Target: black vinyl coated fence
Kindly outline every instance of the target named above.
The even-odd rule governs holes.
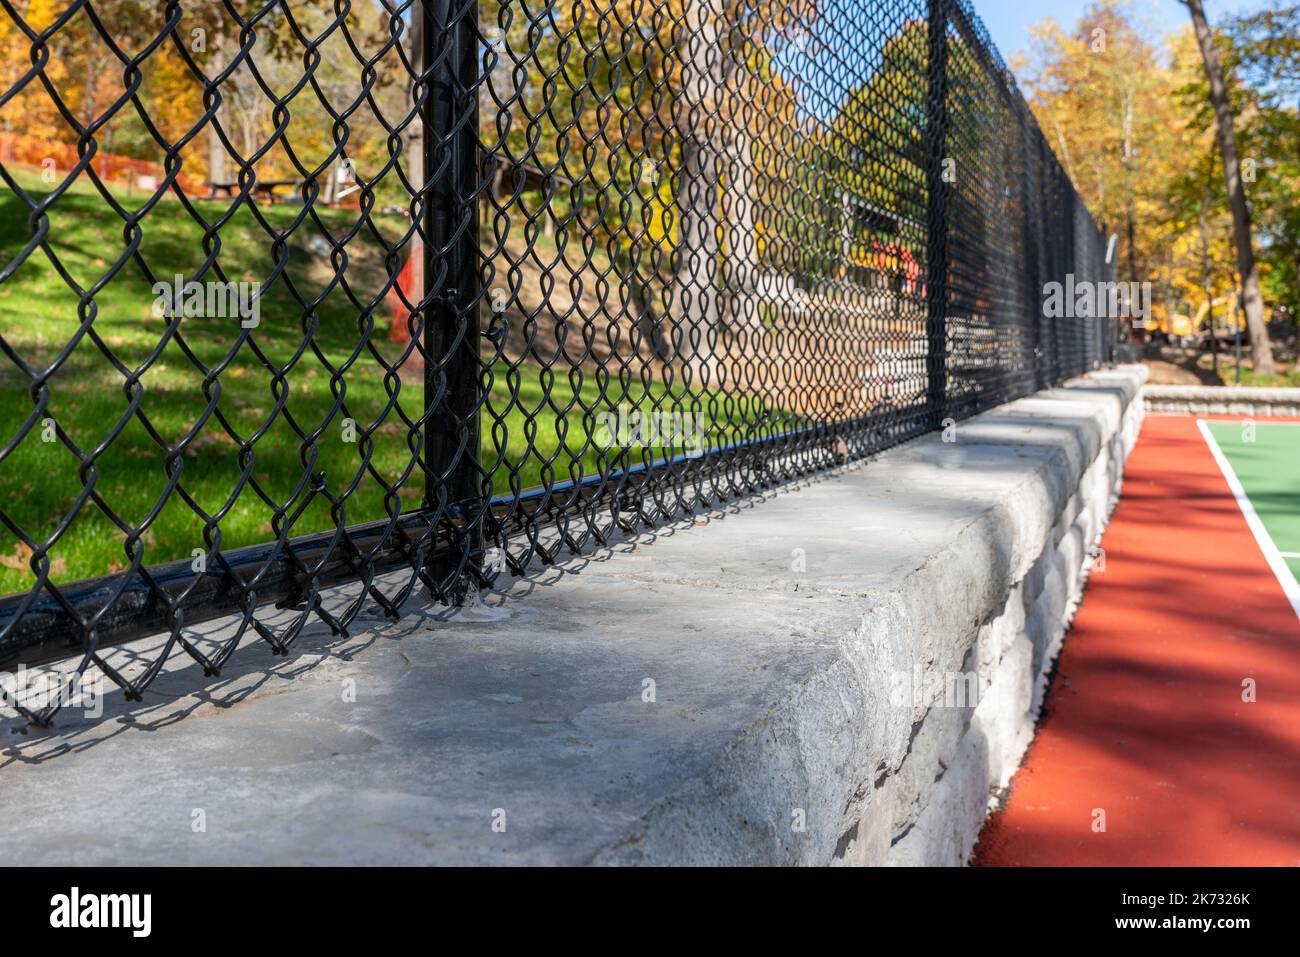
[[[282,655],[313,616],[342,633],[361,614],[396,614],[417,590],[451,602],[494,580],[817,469],[853,460],[1110,361],[1115,323],[1101,318],[1049,318],[1042,307],[1045,283],[1112,279],[1100,235],[973,12],[962,0],[612,0],[559,4],[531,0],[28,2],[1,0],[0,173],[8,187],[0,213],[0,524],[0,666],[76,657],[138,697],[171,655],[189,654],[212,676],[239,646],[264,642]],[[154,632],[168,637],[126,669],[109,648]],[[4,699],[37,722],[54,712]],[[225,615],[223,632],[196,627]]]

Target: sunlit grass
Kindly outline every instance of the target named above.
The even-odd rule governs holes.
[[[153,315],[154,292],[137,258],[93,294],[93,324],[47,378],[48,408],[0,465],[0,509],[39,543],[54,535],[89,485],[130,528],[149,524],[142,538],[146,565],[189,556],[204,545],[205,522],[184,496],[218,522],[223,550],[269,540],[288,522],[294,536],[382,517],[420,505],[424,473],[411,465],[416,440],[398,410],[415,422],[424,408],[421,372],[389,377],[361,343],[367,341],[393,364],[405,347],[389,339],[390,312],[378,298],[387,275],[384,242],[395,246],[408,230],[404,217],[378,215],[348,243],[347,286],[335,282],[321,228],[294,205],[241,207],[215,233],[227,279],[262,282],[286,256],[284,274],[263,288],[259,323],[241,347],[239,318],[188,317],[161,350],[169,320]],[[620,407],[700,412],[711,425],[710,441],[724,441],[752,428],[760,413],[748,406],[705,395],[702,406],[661,385],[599,380],[588,370],[552,375],[534,362],[492,367],[482,422],[482,460],[498,496],[647,461],[664,450],[620,454],[593,441],[594,416]],[[57,361],[91,310],[39,248],[0,287],[0,336],[38,374]],[[122,219],[82,182],[50,209],[50,240],[61,266],[84,290],[99,282],[128,247]],[[126,534],[92,503],[84,505],[51,552],[55,581],[98,576],[127,566]],[[175,199],[164,199],[142,221],[138,255],[159,279],[195,275],[204,258],[205,228],[191,219]],[[9,441],[35,414],[32,380],[8,359],[0,359],[0,441]],[[0,269],[12,262],[32,235],[28,208],[17,193],[0,191]],[[24,590],[34,581],[26,550],[6,531],[0,539],[0,593]],[[357,225],[356,210],[320,209],[323,228],[339,240]],[[214,412],[183,453],[170,455],[212,403]],[[64,443],[48,441],[53,423],[95,464],[86,466]],[[229,202],[197,202],[199,215],[216,224]],[[38,197],[51,187],[24,171],[19,183]],[[141,207],[144,193],[114,193],[129,210]],[[343,419],[353,419],[358,441],[348,442]],[[241,454],[240,441],[256,437],[252,454]],[[370,468],[398,491],[395,499],[365,466]],[[298,354],[310,323],[313,348]],[[127,412],[136,393],[141,415]],[[284,370],[279,385],[270,369]]]

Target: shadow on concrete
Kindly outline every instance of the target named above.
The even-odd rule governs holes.
[[[319,619],[306,625],[286,658],[256,654],[261,640],[251,630],[217,679],[204,679],[198,665],[182,651],[174,648],[163,671],[144,693],[144,701],[130,703],[116,688],[103,696],[103,714],[91,718],[66,709],[49,729],[28,727],[19,717],[0,720],[0,734],[5,735],[0,769],[10,764],[39,764],[87,749],[129,733],[154,734],[201,712],[220,713],[258,695],[291,685],[330,661],[351,661],[379,644],[396,643],[432,625],[474,620],[484,609],[526,602],[539,590],[559,585],[621,555],[634,552],[691,528],[726,522],[766,503],[836,479],[868,466],[878,455],[741,497],[711,510],[655,529],[616,533],[606,545],[547,566],[536,557],[523,576],[466,608],[433,607],[425,600],[411,599],[398,620],[364,612],[355,620],[349,636],[334,635]],[[970,424],[976,440],[944,447],[933,434],[904,443],[929,459],[953,457],[952,466],[970,474],[1015,474],[1024,472],[1023,460],[981,455],[977,429],[999,429],[994,446],[1019,445],[1030,447],[1050,441],[1050,434],[1063,429],[1077,435],[1087,448],[1096,448],[1099,438],[1083,413],[1075,421],[1059,415],[1049,418],[1012,406],[990,412]],[[129,676],[148,667],[165,643],[161,638],[137,642],[111,651],[113,665]],[[970,509],[954,495],[913,493],[916,506],[932,514],[964,518]],[[1079,393],[1112,395],[1120,408],[1125,391],[1099,382],[1089,381],[1049,391],[1049,395],[1064,399]],[[215,645],[229,633],[233,619],[206,624],[202,633],[187,634],[191,641]],[[1007,537],[991,534],[987,544],[993,563],[1008,566]],[[333,590],[327,600],[327,608],[344,608],[358,594],[355,585]],[[998,505],[992,528],[1010,528],[1016,520],[1008,508]]]

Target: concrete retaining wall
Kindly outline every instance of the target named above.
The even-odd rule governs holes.
[[[850,468],[538,574],[476,608],[455,612],[412,604],[409,616],[336,640],[317,628],[300,638],[297,657],[281,662],[245,648],[219,686],[207,686],[179,657],[143,705],[114,701],[101,721],[66,721],[49,736],[7,736],[0,857],[11,863],[959,864],[966,861],[992,798],[1004,787],[1030,739],[1047,671],[1065,632],[1141,421],[1143,368],[1125,366],[1014,402]],[[966,697],[944,697],[943,675]]]
[[[1143,398],[1147,412],[1173,414],[1221,414],[1259,417],[1276,416],[1300,416],[1300,388],[1227,387],[1195,386],[1146,385],[1143,390]]]

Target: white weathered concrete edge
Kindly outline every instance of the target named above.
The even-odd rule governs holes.
[[[21,737],[10,721],[1,803],[0,860],[10,863],[520,863],[959,864],[967,858],[992,797],[1006,783],[1031,735],[1047,672],[1079,596],[1089,547],[1100,534],[1141,421],[1141,366],[1092,375],[957,424],[954,443],[929,435],[852,469],[718,513],[702,526],[673,529],[536,577],[466,613],[427,609],[339,640],[317,628],[303,637],[299,656],[268,670],[254,648],[240,651],[238,670],[205,691],[191,667],[164,674],[144,706],[115,705],[108,721],[66,723],[51,736]],[[924,676],[973,671],[982,692],[974,708],[896,694],[917,667]]]
[[[1264,387],[1145,385],[1142,393],[1147,413],[1164,414],[1218,414],[1260,416],[1300,416],[1300,388],[1276,388]]]

